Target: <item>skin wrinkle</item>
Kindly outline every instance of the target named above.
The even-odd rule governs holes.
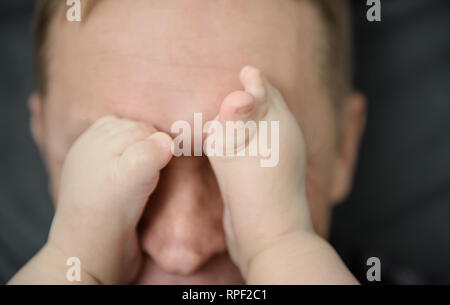
[[[181,40],[171,36],[169,31],[168,33],[161,31],[165,39],[172,43],[168,44],[173,46],[174,42],[179,41],[189,41],[189,45],[193,45],[197,46],[202,38],[198,37],[192,36],[194,37],[184,36]],[[244,26],[247,23],[252,24],[258,26],[267,26],[268,24],[266,18],[260,18],[262,19],[259,24],[257,21],[251,19],[251,17],[240,20]],[[175,53],[175,48],[172,47],[169,53],[170,58],[169,61],[172,65],[175,63],[179,65],[189,65],[185,63],[180,63],[176,62],[173,57]],[[264,45],[259,45],[255,44],[252,48],[265,51],[271,49]],[[143,34],[144,37],[150,33],[154,35],[152,32],[144,31],[140,32],[136,30],[134,34]],[[225,70],[230,70],[225,67],[209,65],[213,69],[221,68]],[[205,46],[211,43],[210,38],[203,38],[206,41]],[[240,47],[235,50],[241,52],[245,52],[245,48]],[[197,59],[197,61],[190,65],[191,66],[198,67],[199,64]],[[236,37],[232,36],[229,38],[231,42],[235,42]],[[286,46],[280,45],[280,42],[277,42],[281,49],[287,49]],[[238,25],[233,28],[239,28],[242,26]],[[127,32],[122,32],[127,36],[131,36],[126,33]],[[196,33],[196,31],[191,31],[188,33]],[[271,26],[276,26],[276,24],[271,24]],[[207,67],[208,65],[201,65]],[[237,53],[232,51],[231,53]],[[188,9],[191,7],[189,5]],[[97,7],[100,5],[96,5]],[[199,36],[200,34],[196,35]]]
[[[169,67],[174,69],[172,70],[176,70],[180,67],[193,68],[197,70],[204,71],[198,73],[204,73],[209,70],[222,71],[226,72],[230,72],[230,69],[223,66],[202,65],[202,66],[190,64],[177,63],[169,62],[167,63],[160,59],[147,59],[144,55],[140,55],[136,53],[117,53],[113,51],[106,52],[106,51],[99,54],[95,54],[100,60],[108,58],[113,58],[110,60],[114,60],[114,58],[121,58],[125,57],[129,58],[130,62],[135,62],[138,64],[144,64],[149,66],[153,66],[156,64],[163,67]],[[182,93],[186,93],[193,94],[193,90],[188,88],[180,88],[180,86],[175,84],[159,82],[143,79],[134,79],[145,85],[151,85],[153,89],[161,89],[173,92],[174,91],[178,91]],[[103,73],[106,74],[101,68],[92,68],[92,72],[93,71],[99,74]]]
[[[110,51],[111,56],[104,56],[105,52],[95,56],[100,58],[94,62],[101,67],[101,62],[110,60],[114,61],[115,59],[128,58],[130,62],[137,62],[137,65],[142,66],[142,64],[147,64],[149,68],[154,67],[156,62],[162,67],[168,67],[174,70],[178,70],[178,66],[184,66],[188,68],[193,68],[193,66],[180,64],[174,67],[173,63],[163,63],[162,60],[155,60],[144,58],[144,56],[137,56],[132,53],[121,53],[114,51]],[[149,88],[146,90],[157,91],[168,91],[172,93],[176,92],[183,93],[190,93],[186,96],[193,96],[194,94],[193,90],[188,88],[180,88],[179,85],[167,83],[168,82],[159,82],[143,79],[136,79],[138,73],[136,73],[131,77],[140,85],[132,87],[137,88]],[[230,71],[230,69],[220,67],[220,69],[215,66],[201,66],[197,65],[194,70],[199,70],[199,74],[205,73],[207,71],[214,71],[215,74],[217,70]],[[98,78],[102,78],[105,73],[109,77],[116,77],[99,68],[93,67],[92,70],[98,73]],[[112,102],[116,102],[116,96],[109,97]],[[127,104],[133,105],[133,99],[129,99]],[[119,74],[116,78],[120,78]],[[121,102],[118,99],[117,102]],[[88,56],[93,56],[88,54]]]

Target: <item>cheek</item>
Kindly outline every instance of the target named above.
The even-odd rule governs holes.
[[[80,124],[76,118],[78,116],[73,114],[77,111],[72,111],[66,103],[63,104],[61,100],[57,101],[48,98],[45,102],[44,117],[45,117],[44,126],[44,146],[43,157],[47,170],[49,182],[50,193],[53,199],[54,205],[56,205],[58,194],[59,184],[62,170],[65,159],[71,147],[77,138],[86,127],[83,125],[80,132]]]
[[[313,224],[317,232],[323,237],[327,237],[329,226],[331,208],[332,204],[331,199],[331,188],[336,156],[336,139],[334,114],[323,111],[315,113],[311,112],[312,115],[304,119],[302,128],[304,133],[307,150],[307,168],[306,187],[308,200]]]
[[[308,159],[307,169],[306,190],[312,219],[315,229],[321,236],[325,237],[328,235],[329,223],[331,208],[330,195],[332,172],[332,158],[327,155],[320,157],[317,155],[317,159],[313,158]]]
[[[305,138],[307,150],[307,175],[306,184],[307,196],[310,207],[313,223],[317,232],[324,237],[328,235],[328,230],[330,214],[332,204],[331,199],[331,188],[334,169],[334,163],[336,156],[336,117],[332,106],[328,101],[318,102],[308,105],[297,105],[291,108],[298,122],[301,127]]]
[[[319,125],[318,121],[313,121],[305,122],[303,129],[307,150],[307,184],[308,198],[312,206],[323,206],[325,207],[331,205],[330,198],[330,193],[334,167],[336,138],[334,136],[334,131],[331,124],[329,125],[325,123]],[[327,120],[319,120],[323,122]]]
[[[70,145],[63,145],[64,141],[58,140],[58,136],[49,133],[47,138],[48,140],[45,149],[45,160],[49,182],[49,191],[52,198],[54,206],[58,205],[57,204],[58,193],[62,170],[63,169],[64,161],[69,150]]]

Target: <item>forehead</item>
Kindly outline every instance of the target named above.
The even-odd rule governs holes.
[[[316,87],[319,73],[316,46],[319,36],[318,19],[313,8],[304,1],[278,0],[235,0],[157,0],[153,1],[135,0],[132,6],[129,1],[110,0],[99,2],[81,24],[60,20],[58,26],[53,26],[50,41],[49,98],[65,110],[66,122],[76,124],[76,118],[92,121],[103,115],[111,113],[147,122],[164,131],[169,131],[171,123],[177,120],[192,121],[194,112],[202,112],[205,119],[212,119],[217,113],[221,102],[228,93],[241,88],[238,79],[238,72],[243,66],[250,64],[260,68],[283,93],[291,103],[310,98]]]

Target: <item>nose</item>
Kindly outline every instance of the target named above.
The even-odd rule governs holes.
[[[226,252],[226,245],[222,223],[222,201],[216,180],[208,162],[200,158],[182,158],[174,159],[162,173],[158,186],[154,193],[151,197],[144,213],[140,226],[141,241],[144,251],[163,269],[168,273],[186,275],[193,273],[216,254],[220,254]]]

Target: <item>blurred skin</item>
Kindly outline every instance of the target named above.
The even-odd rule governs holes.
[[[67,152],[77,137],[99,117],[110,114],[144,122],[168,133],[172,123],[179,119],[193,123],[193,112],[202,112],[205,121],[214,119],[226,94],[241,88],[238,78],[240,69],[247,64],[258,67],[283,94],[305,135],[307,147],[307,194],[315,229],[322,237],[327,235],[331,206],[345,197],[351,184],[357,148],[364,121],[364,105],[362,99],[356,95],[349,97],[340,115],[344,116],[341,138],[337,137],[337,116],[333,103],[329,100],[326,87],[320,81],[320,55],[317,48],[323,36],[320,17],[312,5],[302,1],[280,0],[213,1],[195,0],[133,1],[133,5],[121,0],[100,1],[81,24],[67,22],[62,10],[53,23],[49,47],[49,91],[44,98],[35,93],[30,99],[33,133],[48,169],[52,196],[56,199],[61,168]],[[146,259],[137,283],[152,284],[228,284],[242,282],[240,274],[227,255],[222,223],[222,201],[216,180],[206,157],[182,157],[173,159],[163,171],[156,191],[150,198],[139,228],[142,246]]]

